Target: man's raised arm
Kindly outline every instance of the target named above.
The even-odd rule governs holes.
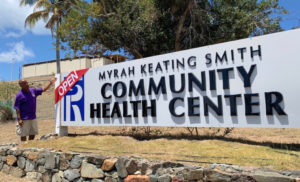
[[[50,87],[50,86],[56,82],[57,78],[53,77],[49,80],[49,83],[45,85],[44,89],[43,87],[43,92],[47,91]]]

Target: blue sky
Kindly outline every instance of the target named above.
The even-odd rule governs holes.
[[[55,40],[51,35],[50,31],[44,28],[44,21],[38,22],[36,26],[31,30],[24,28],[24,19],[33,11],[33,7],[19,7],[19,0],[2,0],[0,8],[0,80],[4,80],[6,81],[11,80],[11,73],[13,73],[13,80],[19,79],[19,71],[23,64],[31,63],[49,60],[53,60],[56,58],[55,51],[53,44]],[[280,5],[289,11],[289,15],[284,15],[281,25],[285,30],[289,30],[293,27],[300,26],[300,0],[280,0]],[[61,58],[64,58],[64,53],[61,51]]]

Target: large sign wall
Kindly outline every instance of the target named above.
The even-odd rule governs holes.
[[[61,107],[61,125],[66,126],[161,126],[184,127],[252,127],[275,128],[300,128],[300,29],[288,31],[197,48],[110,65],[85,70],[83,76],[79,78],[76,72],[62,74],[65,83],[56,89],[58,94],[65,94],[58,103]],[[75,85],[67,92],[66,88],[74,83]],[[75,77],[79,80],[75,83]]]

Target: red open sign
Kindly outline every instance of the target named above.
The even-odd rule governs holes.
[[[55,90],[55,105],[75,84],[88,70],[89,69],[81,69],[83,70],[78,70],[70,72],[66,78],[65,78]]]

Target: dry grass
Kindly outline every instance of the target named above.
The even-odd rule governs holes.
[[[117,156],[121,155],[130,156],[134,155],[154,159],[158,159],[176,161],[194,161],[191,163],[203,165],[207,163],[224,163],[235,164],[245,166],[258,166],[283,170],[293,170],[300,169],[300,154],[299,150],[276,149],[266,146],[260,145],[264,142],[281,142],[283,145],[293,143],[299,144],[300,140],[300,130],[294,129],[236,129],[223,140],[210,139],[208,140],[176,139],[176,132],[179,136],[184,132],[188,134],[186,130],[182,128],[156,128],[169,135],[174,136],[174,139],[164,138],[149,140],[137,140],[131,137],[104,135],[111,133],[116,134],[130,128],[120,127],[69,127],[69,133],[79,135],[75,137],[65,137],[43,141],[36,140],[20,146],[24,147],[34,147],[53,148],[59,150],[98,153],[109,156]],[[10,123],[2,124],[0,128],[0,143],[16,142],[20,143],[19,139],[15,134],[15,124],[11,121]],[[39,133],[38,138],[42,135],[50,133],[54,131],[54,120],[39,121]],[[199,134],[203,137],[211,135],[217,129],[200,129]],[[259,145],[248,144],[252,141]],[[243,140],[238,138],[243,137]]]
[[[235,164],[245,166],[258,166],[284,170],[291,170],[300,169],[300,151],[291,151],[279,149],[274,149],[264,146],[259,146],[215,140],[176,140],[162,139],[138,141],[130,137],[116,136],[108,136],[91,136],[69,137],[64,137],[56,139],[52,139],[47,141],[32,141],[22,147],[38,147],[45,148],[50,147],[59,150],[66,151],[89,152],[101,154],[109,156],[117,156],[121,155],[132,156],[140,156],[146,158],[166,160],[177,161],[193,161],[193,163],[215,163],[222,163]]]

